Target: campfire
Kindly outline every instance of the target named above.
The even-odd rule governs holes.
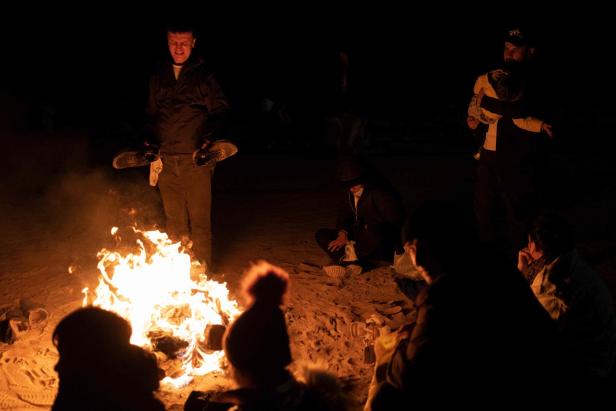
[[[115,226],[110,232],[115,238],[118,250],[102,249],[98,254],[99,284],[93,292],[84,289],[83,306],[91,304],[118,314],[130,322],[133,330],[131,342],[155,353],[162,362],[167,375],[163,382],[177,388],[192,382],[193,377],[220,370],[223,357],[220,342],[226,326],[240,313],[237,303],[229,298],[227,284],[209,280],[199,265],[180,244],[172,242],[165,233],[158,231],[141,231],[132,227],[121,234]]]

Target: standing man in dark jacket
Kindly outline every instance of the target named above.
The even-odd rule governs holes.
[[[316,231],[316,239],[318,243],[335,263],[358,263],[366,269],[381,262],[392,262],[395,251],[402,252],[400,232],[404,218],[404,212],[402,202],[392,188],[388,187],[384,184],[378,184],[374,176],[370,175],[366,166],[356,158],[345,157],[339,162],[338,179],[344,188],[344,193],[340,203],[336,227],[335,229],[324,228]]]
[[[208,66],[193,53],[196,41],[194,30],[186,26],[168,26],[167,39],[171,60],[164,64],[150,79],[147,111],[152,133],[159,143],[163,169],[158,180],[166,217],[166,229],[171,238],[191,245],[195,256],[200,262],[212,265],[211,192],[212,165],[198,166],[195,161],[199,154],[199,150],[205,149],[214,134],[220,131],[229,106],[218,82]]]

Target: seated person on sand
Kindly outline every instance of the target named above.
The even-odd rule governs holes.
[[[573,374],[578,382],[577,386],[581,389],[587,390],[588,398],[600,398],[608,383],[608,377],[613,376],[616,357],[616,317],[612,296],[599,274],[586,264],[575,249],[571,228],[567,221],[560,215],[553,213],[545,213],[535,219],[528,238],[528,247],[519,252],[518,269],[524,274],[531,284],[531,288],[539,301],[555,322],[564,342],[565,353],[573,362],[574,370]]]
[[[317,243],[327,253],[334,264],[347,265],[351,264],[358,265],[366,269],[393,262],[395,252],[402,253],[400,232],[404,218],[404,209],[398,194],[387,184],[379,182],[376,177],[360,159],[353,157],[343,157],[338,164],[338,181],[343,189],[338,211],[336,228],[321,228],[315,234]]]

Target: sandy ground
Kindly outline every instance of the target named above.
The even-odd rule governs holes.
[[[45,409],[52,405],[58,380],[53,368],[58,356],[51,342],[51,332],[60,319],[81,304],[81,288],[97,284],[96,252],[109,244],[109,228],[130,223],[129,209],[137,210],[138,223],[147,226],[163,223],[158,193],[149,187],[143,170],[114,171],[111,167],[87,165],[87,145],[77,136],[24,136],[23,144],[12,147],[8,160],[10,172],[2,176],[0,212],[3,232],[0,238],[0,307],[14,306],[23,299],[42,304],[51,315],[45,327],[27,332],[11,345],[0,343],[0,409]],[[316,364],[335,373],[352,386],[358,405],[365,399],[372,366],[364,361],[364,349],[370,342],[371,332],[362,330],[368,319],[398,322],[403,314],[412,316],[412,306],[395,287],[390,267],[386,267],[341,279],[331,278],[312,266],[328,262],[313,240],[315,229],[332,225],[335,219],[336,188],[331,182],[334,168],[333,161],[303,157],[246,155],[241,153],[218,166],[215,176],[214,203],[216,273],[227,281],[231,293],[235,295],[242,274],[251,261],[265,259],[284,268],[291,276],[291,296],[286,312],[296,370],[304,363]],[[582,228],[582,249],[612,288],[616,290],[616,267],[612,210],[616,209],[616,188],[610,156],[560,154],[554,164],[549,200],[573,216]],[[417,205],[422,199],[443,193],[462,203],[469,202],[473,162],[467,154],[450,154],[444,155],[380,155],[373,158],[375,164],[401,190],[408,208]],[[190,386],[177,390],[162,388],[160,395],[168,409],[180,409],[190,390],[218,389],[230,384],[223,374],[197,378]],[[403,308],[402,314],[387,315],[388,309],[397,305]],[[41,147],[33,153],[28,149],[32,142]]]

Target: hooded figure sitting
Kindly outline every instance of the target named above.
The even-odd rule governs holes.
[[[243,291],[248,301],[248,307],[229,327],[224,337],[224,350],[231,369],[231,374],[238,386],[237,389],[217,394],[208,398],[206,393],[193,392],[185,405],[185,410],[201,410],[206,401],[208,410],[288,410],[292,411],[309,410],[346,410],[346,402],[336,378],[324,372],[312,370],[307,373],[305,383],[299,381],[286,369],[292,362],[289,338],[282,306],[288,286],[289,276],[284,270],[261,260],[249,270],[244,280]]]
[[[395,251],[402,252],[400,234],[404,216],[403,205],[398,195],[393,188],[383,182],[378,182],[374,174],[369,172],[367,166],[356,157],[344,157],[338,163],[338,180],[344,191],[339,207],[336,229],[324,228],[318,230],[315,235],[317,243],[330,257],[335,264],[346,264],[355,263],[367,268],[385,262],[391,264]]]

